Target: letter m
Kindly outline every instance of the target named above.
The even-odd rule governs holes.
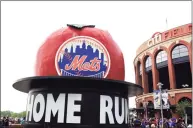
[[[60,94],[57,99],[56,101],[56,103],[52,94],[47,94],[47,102],[46,111],[45,118],[45,122],[50,122],[51,116],[51,111],[54,117],[58,111],[58,118],[57,122],[59,123],[63,123],[64,121],[64,115],[65,99],[65,94]]]

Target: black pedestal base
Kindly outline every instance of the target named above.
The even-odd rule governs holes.
[[[33,77],[20,80],[13,85],[14,88],[23,92],[29,93],[27,107],[27,124],[25,124],[25,128],[89,128],[124,128],[128,127],[128,97],[131,96],[137,95],[142,93],[142,89],[141,86],[126,82],[122,81],[111,80],[105,79],[100,79],[81,77]]]

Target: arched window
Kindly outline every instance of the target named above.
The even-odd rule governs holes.
[[[138,80],[137,83],[140,85],[142,85],[142,67],[140,61],[137,62],[137,68],[138,72],[137,76],[138,74],[137,78],[138,76]]]
[[[146,60],[145,65],[146,68],[151,67],[152,63],[151,61],[151,57],[149,55]]]
[[[143,107],[143,103],[140,102],[139,107]]]
[[[172,59],[178,58],[186,56],[188,56],[188,50],[186,46],[184,45],[179,45],[175,47],[172,52]]]
[[[166,51],[161,51],[157,54],[156,58],[156,62],[157,64],[162,62],[167,61],[167,55]]]
[[[159,76],[159,81],[163,83],[163,87],[161,88],[165,89],[169,89],[170,88],[169,84],[170,85],[169,81],[169,77],[168,64],[167,56],[167,52],[163,50],[162,50],[160,51],[159,51],[156,57],[156,66],[158,70]]]
[[[154,108],[154,105],[152,101],[148,101],[148,105],[146,106]]]
[[[140,76],[142,73],[142,66],[140,62],[139,66]]]
[[[179,103],[182,102],[187,101],[191,103],[193,101],[189,98],[187,97],[183,97],[178,101]]]

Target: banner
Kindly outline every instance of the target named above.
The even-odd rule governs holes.
[[[161,108],[160,99],[160,90],[154,90],[153,94],[154,102],[154,109],[160,109]],[[162,90],[162,103],[163,109],[169,109],[170,108],[169,104],[168,95],[168,91],[166,90]]]

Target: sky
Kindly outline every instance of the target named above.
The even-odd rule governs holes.
[[[10,1],[3,1],[1,4],[1,110],[10,110],[16,112],[26,111],[27,94],[16,90],[11,86],[15,81],[21,78],[33,76],[35,75],[35,66],[36,54],[39,48],[47,37],[53,32],[63,27],[66,27],[66,24],[94,24],[98,28],[109,31],[114,40],[119,46],[123,52],[125,63],[125,81],[135,82],[135,76],[133,63],[136,53],[137,48],[144,42],[151,38],[152,35],[156,32],[161,32],[184,24],[191,23],[191,1],[116,1],[62,1],[52,2],[40,1],[42,2],[34,1],[18,1],[14,2]],[[135,107],[135,96],[130,99],[130,106],[131,108]],[[166,23],[166,17],[167,19],[167,26]]]

